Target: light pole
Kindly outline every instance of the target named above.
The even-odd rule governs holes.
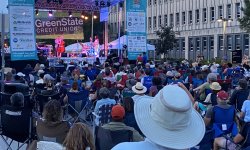
[[[222,18],[217,20],[218,22],[222,22],[223,24],[223,53],[224,57],[223,55],[225,61],[226,59],[227,61],[227,52],[225,46],[226,48],[226,31],[227,25],[228,23],[234,21],[232,19]]]

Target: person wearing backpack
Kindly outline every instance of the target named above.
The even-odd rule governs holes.
[[[152,82],[153,76],[150,76],[150,70],[146,69],[145,72],[146,76],[141,79],[141,82],[143,85],[144,86],[147,88],[147,92],[145,93],[149,93],[150,87],[152,86]]]

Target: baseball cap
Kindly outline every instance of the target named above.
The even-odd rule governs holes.
[[[221,99],[222,100],[228,100],[229,96],[230,95],[226,92],[222,90],[223,91],[221,91],[217,93],[217,97]]]
[[[112,107],[111,115],[113,119],[123,119],[125,115],[125,108],[124,110],[123,106],[119,105],[116,105]]]

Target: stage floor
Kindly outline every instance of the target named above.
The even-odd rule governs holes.
[[[48,60],[50,64],[50,66],[53,66],[57,64],[59,60],[63,60],[65,63],[69,64],[71,62],[77,63],[77,64],[84,61],[88,62],[88,64],[92,64],[96,61],[96,57],[63,57],[59,58],[55,57],[48,57]],[[106,60],[108,58],[104,57],[99,57],[101,63],[103,64]]]

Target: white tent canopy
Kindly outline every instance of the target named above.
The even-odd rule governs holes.
[[[122,49],[125,44],[126,46],[127,40],[127,36],[125,35],[121,37],[120,38],[120,45],[119,43],[119,39],[117,39],[109,43],[108,44],[108,49]],[[150,50],[155,50],[155,46],[153,45],[147,44],[147,49]],[[104,49],[104,45],[101,45],[101,49]]]

